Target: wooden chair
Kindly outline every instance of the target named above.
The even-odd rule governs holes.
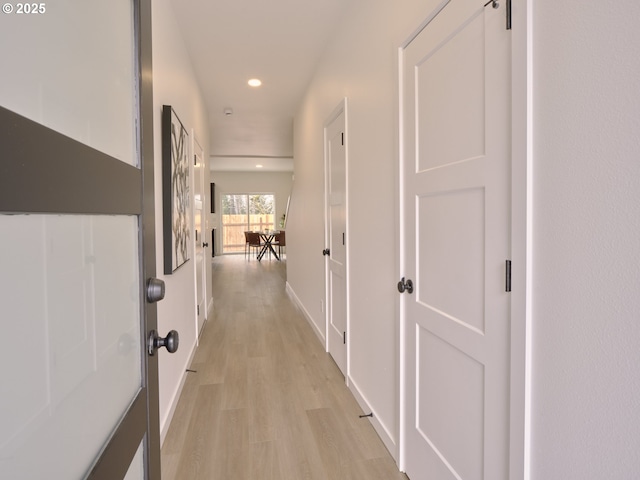
[[[246,259],[247,255],[250,251],[250,245],[249,234],[252,232],[248,231],[244,231],[245,241],[245,248],[244,252],[245,256]]]
[[[256,255],[263,245],[261,241],[260,234],[256,232],[245,232],[246,244],[249,250],[249,260],[250,258],[250,251],[252,247],[256,249]]]
[[[273,244],[278,246],[278,257],[279,255],[282,259],[282,248],[287,246],[286,245],[286,237],[285,232],[284,230],[280,230],[275,236]]]

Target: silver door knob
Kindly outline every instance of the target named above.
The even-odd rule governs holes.
[[[148,355],[153,356],[158,348],[165,347],[169,353],[174,353],[178,350],[179,344],[179,335],[177,331],[171,330],[165,338],[160,337],[156,331],[152,330],[149,335],[147,346],[148,346]]]
[[[165,284],[162,280],[155,278],[149,278],[147,282],[146,290],[146,298],[149,303],[155,303],[163,299],[165,295]]]

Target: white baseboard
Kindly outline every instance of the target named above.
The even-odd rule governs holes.
[[[379,420],[375,410],[371,407],[369,403],[361,392],[353,378],[349,377],[346,382],[351,392],[363,411],[372,412],[374,416],[369,419],[376,432],[397,464],[399,458],[398,445],[393,436],[384,424]],[[286,284],[286,291],[294,303],[301,311],[321,342],[323,346],[327,346],[324,332],[320,331],[310,315],[293,290],[288,282]]]
[[[288,282],[287,281],[285,289],[287,293],[290,297],[294,303],[301,311],[308,322],[320,340],[324,348],[326,348],[326,341],[325,332],[320,330],[315,323],[313,319],[297,296]]]
[[[370,417],[369,420],[389,452],[398,465],[398,446],[392,435],[383,423],[378,419],[378,415],[376,413],[359,389],[353,378],[350,378],[348,385],[351,392],[358,403],[364,412],[369,412],[373,413],[373,417]]]
[[[187,377],[188,372],[186,370],[191,365],[197,348],[197,343],[194,341],[193,347],[185,366],[180,382],[173,395],[169,410],[161,426],[161,448],[165,440],[167,434],[178,403]]]

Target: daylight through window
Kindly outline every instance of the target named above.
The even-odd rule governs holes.
[[[275,194],[222,194],[223,253],[243,253],[245,246],[244,231],[261,231],[274,229],[275,221]]]

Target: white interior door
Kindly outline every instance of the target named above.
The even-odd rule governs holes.
[[[206,247],[208,246],[206,225],[205,218],[206,213],[204,208],[205,202],[203,149],[194,138],[193,146],[194,160],[194,217],[195,261],[197,318],[196,323],[197,331],[199,336],[206,320],[205,301],[205,291],[206,285],[205,270]]]
[[[505,27],[505,8],[502,1],[497,9],[474,0],[450,0],[403,51],[403,118],[404,122],[403,195],[403,275],[414,281],[414,292],[402,294],[404,343],[404,466],[411,480],[502,480],[508,478],[509,438],[509,295],[505,290],[505,261],[510,258],[510,36]]]
[[[325,129],[326,175],[326,197],[328,254],[327,259],[327,334],[328,350],[343,374],[347,377],[347,298],[346,263],[347,259],[346,250],[346,155],[345,116],[343,108]]]
[[[54,5],[43,3],[29,15],[5,13],[0,19],[0,41],[21,47],[3,51],[3,87],[0,92],[0,143],[3,147],[0,178],[0,293],[5,341],[0,353],[0,476],[16,480],[41,478],[160,479],[157,371],[157,358],[146,354],[146,336],[156,323],[155,305],[147,305],[145,280],[155,275],[155,235],[153,205],[144,205],[143,196],[153,197],[153,121],[151,83],[140,78],[139,71],[150,68],[150,1],[87,2],[72,0]]]

